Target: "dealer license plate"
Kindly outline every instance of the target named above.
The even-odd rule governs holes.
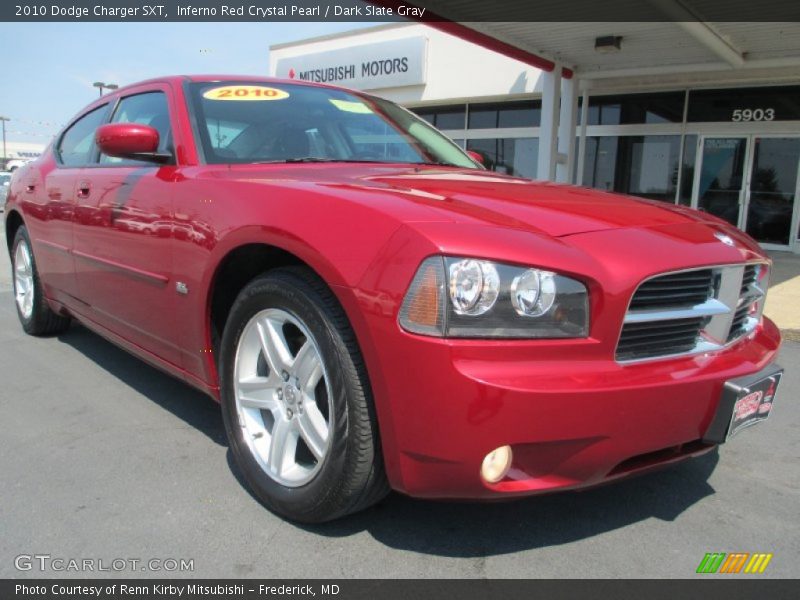
[[[784,370],[778,365],[772,364],[760,372],[733,380],[727,381],[724,385],[717,411],[703,438],[704,443],[722,444],[743,429],[767,419],[771,413],[776,392]]]
[[[782,374],[782,370],[740,389],[734,404],[727,435],[728,439],[743,429],[767,419],[772,411],[773,402]]]

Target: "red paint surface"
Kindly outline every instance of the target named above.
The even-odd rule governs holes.
[[[159,139],[157,130],[149,126],[132,123],[116,123],[104,125],[98,128],[96,134],[96,144],[102,151],[110,156],[123,156],[138,153],[148,153],[155,152],[158,146]]]
[[[157,89],[168,92],[177,160],[176,166],[61,168],[50,150],[18,172],[12,181],[6,218],[21,216],[31,233],[33,248],[49,303],[148,361],[218,398],[217,375],[210,347],[209,302],[219,265],[232,251],[246,244],[268,244],[289,252],[313,268],[331,287],[350,319],[368,367],[390,482],[398,490],[427,497],[487,497],[594,485],[636,470],[708,450],[696,443],[712,420],[725,380],[755,372],[774,360],[781,339],[776,327],[767,319],[750,335],[725,350],[704,355],[620,366],[613,357],[628,300],[640,281],[657,273],[694,266],[739,263],[766,257],[752,238],[709,215],[669,205],[567,186],[531,182],[478,170],[429,166],[343,164],[204,165],[199,162],[183,92],[183,78],[167,78],[122,89],[95,102],[92,107],[127,94]],[[583,281],[590,291],[591,327],[588,339],[489,341],[426,338],[402,331],[397,320],[399,306],[415,271],[425,257],[439,253],[480,257],[556,270]],[[516,459],[508,479],[491,487],[481,482],[478,474],[483,455],[504,443],[514,446]],[[722,230],[736,240],[734,248],[720,243],[713,235]],[[187,283],[189,295],[176,295],[175,281]]]

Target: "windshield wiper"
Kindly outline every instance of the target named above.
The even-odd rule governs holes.
[[[383,163],[388,164],[394,161],[389,161],[370,159],[348,159],[344,158],[340,159],[336,158],[330,158],[307,156],[309,157],[301,157],[281,159],[260,161],[254,161],[249,164],[280,164],[303,163]]]
[[[412,162],[389,160],[367,159],[343,158],[332,158],[307,156],[305,157],[299,157],[258,161],[252,161],[245,164],[283,164],[306,163],[359,163],[382,164],[391,164],[400,163],[409,164],[417,166],[422,165],[443,166],[463,168],[463,166],[451,162],[441,161],[434,161]]]
[[[423,165],[444,166],[452,167],[465,168],[463,166],[451,162],[443,161],[425,161],[423,162],[417,162],[411,164],[418,165]]]
[[[341,159],[326,158],[320,157],[309,156],[305,157],[297,157],[284,159],[284,160],[278,162],[293,163],[301,163],[324,162],[341,162]]]
[[[317,157],[312,157],[304,157],[281,159],[276,159],[253,161],[248,161],[242,164],[277,164],[315,162],[339,162],[334,159],[329,159]]]

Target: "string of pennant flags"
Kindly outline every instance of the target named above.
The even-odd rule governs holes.
[[[46,121],[39,121],[23,119],[12,119],[11,120],[18,123],[22,123],[30,125],[42,126],[49,127],[55,127],[59,128],[63,126],[63,124]]]
[[[56,134],[52,132],[46,133],[33,132],[18,130],[6,130],[7,135],[22,135],[34,137],[50,138]]]

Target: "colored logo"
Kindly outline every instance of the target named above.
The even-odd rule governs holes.
[[[735,416],[736,420],[742,420],[757,412],[759,408],[763,395],[763,391],[756,391],[749,394],[737,402]]]
[[[743,573],[750,574],[763,573],[774,555],[771,553],[706,553],[700,564],[697,568],[696,572],[702,574],[736,574]]]
[[[734,246],[735,244],[733,239],[729,236],[725,234],[721,233],[714,233],[715,237],[721,242],[726,245],[730,246]]]

